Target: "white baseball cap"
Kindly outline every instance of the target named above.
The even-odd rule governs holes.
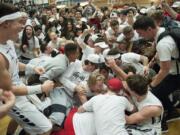
[[[54,18],[50,18],[48,21],[48,22],[52,22],[56,20]]]
[[[106,48],[103,52],[103,55],[104,59],[105,59],[107,55],[110,50],[109,47],[107,50]]]
[[[104,42],[97,42],[99,43],[95,43],[94,46],[98,46],[103,49],[108,48],[108,45]]]
[[[87,60],[93,63],[98,64],[100,63],[100,59],[99,55],[95,54],[89,54],[86,60]]]
[[[88,20],[87,19],[83,17],[82,19],[81,17],[81,21],[87,23]]]
[[[146,14],[147,12],[147,8],[141,8],[140,11],[141,14]]]
[[[124,34],[120,34],[117,38],[116,42],[117,41],[118,42],[122,42],[125,38]]]
[[[98,37],[98,35],[97,34],[93,34],[91,37],[92,41],[95,42]]]
[[[111,12],[110,17],[111,18],[112,18],[116,17],[117,19],[118,15],[116,12]]]
[[[106,58],[107,60],[113,58],[114,59],[118,59],[122,56],[121,55],[119,52],[118,54],[112,55],[106,55]]]
[[[175,1],[177,2],[174,2],[172,6],[173,8],[177,8],[180,7],[180,1]]]

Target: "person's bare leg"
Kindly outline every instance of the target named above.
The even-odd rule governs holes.
[[[14,120],[12,118],[8,126],[7,131],[7,135],[10,134],[14,134],[18,126],[17,122]]]

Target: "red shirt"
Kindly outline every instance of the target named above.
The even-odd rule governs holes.
[[[180,21],[180,14],[177,14],[176,19],[178,21]]]

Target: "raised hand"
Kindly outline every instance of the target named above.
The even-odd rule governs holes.
[[[11,108],[15,103],[15,98],[14,94],[10,91],[3,91],[3,93],[1,89],[0,102],[1,100],[4,104],[5,105],[7,106],[7,109]]]

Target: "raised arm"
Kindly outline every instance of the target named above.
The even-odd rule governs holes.
[[[87,45],[84,41],[84,40],[86,36],[94,31],[93,28],[91,28],[89,29],[83,30],[85,31],[81,34],[83,35],[80,35],[77,41],[79,46],[80,46],[83,51],[85,49]]]
[[[123,80],[127,80],[125,79],[129,76],[118,66],[113,58],[111,58],[107,60],[107,63],[110,68]]]
[[[161,3],[163,9],[170,14],[173,19],[176,19],[178,14],[178,13],[173,10],[168,4],[168,3],[163,0]]]
[[[140,58],[141,63],[142,62],[144,67],[143,70],[143,71],[145,75],[149,73],[149,64],[148,66],[149,61],[148,57],[141,55]]]
[[[126,123],[129,124],[138,124],[143,122],[147,120],[153,118],[151,117],[156,117],[160,116],[162,112],[162,108],[159,106],[146,106],[148,107],[144,107],[141,111],[131,114],[130,116],[126,116]]]

